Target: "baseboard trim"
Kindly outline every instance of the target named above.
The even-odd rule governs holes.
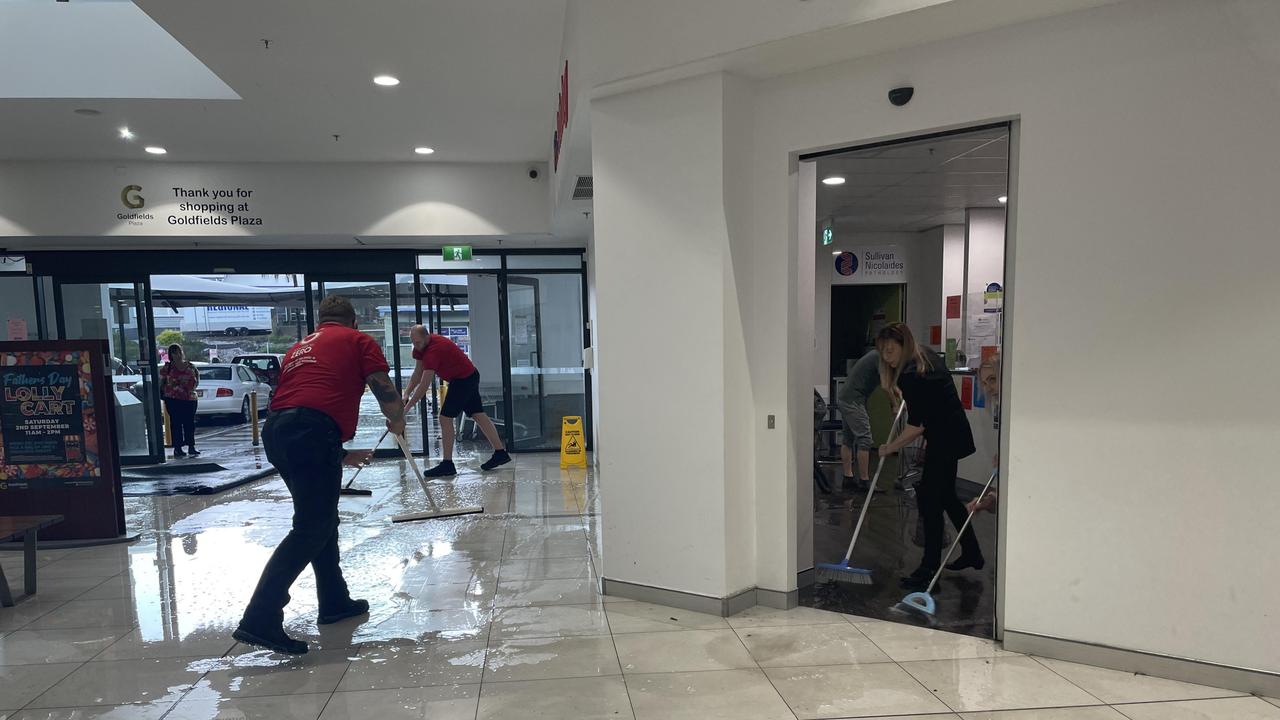
[[[1271,697],[1280,697],[1280,673],[1233,667],[1209,662],[1069,640],[1037,634],[1005,629],[1003,645],[1006,650],[1123,671]]]
[[[604,595],[624,598],[723,617],[729,617],[757,605],[786,610],[796,607],[798,603],[798,590],[780,591],[757,588],[750,588],[730,596],[721,598],[606,578],[600,578],[601,590]]]

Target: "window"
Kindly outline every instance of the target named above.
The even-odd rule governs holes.
[[[231,368],[228,366],[211,366],[207,367],[203,367],[199,369],[199,375],[201,380],[228,381],[232,379],[231,374]]]

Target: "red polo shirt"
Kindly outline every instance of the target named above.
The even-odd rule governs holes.
[[[442,380],[450,382],[467,378],[477,372],[475,366],[461,348],[449,338],[436,334],[431,334],[427,347],[423,350],[414,350],[413,357],[422,363],[425,368],[433,370]]]
[[[271,402],[271,411],[302,407],[325,413],[337,423],[343,439],[348,440],[355,436],[361,399],[365,390],[366,379],[371,373],[389,371],[389,366],[377,342],[367,334],[333,323],[324,323],[312,334],[290,348],[284,359],[279,383]]]

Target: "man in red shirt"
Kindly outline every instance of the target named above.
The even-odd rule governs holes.
[[[441,412],[442,462],[424,474],[429,477],[447,477],[456,475],[456,469],[452,460],[455,438],[454,420],[464,412],[471,417],[494,449],[493,456],[480,467],[487,472],[511,461],[492,421],[485,412],[479,389],[480,375],[472,362],[456,343],[444,336],[429,333],[423,325],[414,325],[409,332],[417,365],[406,390],[406,407],[411,407],[419,401],[431,385],[436,374],[449,385]]]
[[[343,465],[360,466],[369,460],[372,450],[346,451],[341,445],[355,434],[361,399],[366,386],[376,395],[390,432],[402,435],[405,431],[403,403],[388,373],[388,365],[376,341],[356,329],[356,313],[346,297],[328,296],[319,304],[317,330],[292,347],[286,355],[263,434],[267,457],[281,475],[293,498],[292,528],[270,557],[234,637],[238,641],[296,655],[307,652],[307,644],[289,637],[283,628],[283,610],[290,600],[288,590],[309,563],[314,570],[318,600],[318,624],[327,624],[368,613],[369,602],[351,598],[339,565],[338,532],[338,501]]]

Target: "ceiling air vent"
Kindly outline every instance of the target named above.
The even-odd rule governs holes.
[[[575,187],[573,192],[572,199],[577,200],[588,200],[593,198],[593,176],[578,176]]]

